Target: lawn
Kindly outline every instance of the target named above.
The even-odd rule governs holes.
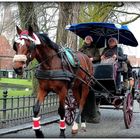
[[[10,97],[14,96],[12,97],[23,96],[27,96],[31,95],[32,91],[31,90],[27,91],[23,90],[8,90],[8,96],[6,97]],[[3,96],[3,90],[0,90],[0,98],[4,97]]]
[[[0,83],[4,83],[5,85],[7,84],[9,88],[7,88],[8,90],[8,97],[15,96],[13,97],[20,96],[27,96],[31,95],[32,91],[31,89],[32,87],[32,82],[26,79],[17,79],[5,78],[1,78]],[[6,88],[2,86],[1,88],[0,86],[0,98],[3,97],[3,90]],[[27,88],[23,88],[22,90],[18,88],[21,86],[25,86]],[[16,89],[12,88],[11,88],[11,84],[13,88],[14,86],[15,88]]]
[[[5,78],[1,78],[0,81],[0,83],[6,83],[10,84],[23,85],[30,86],[31,87],[32,86],[32,82],[26,79],[19,79]]]

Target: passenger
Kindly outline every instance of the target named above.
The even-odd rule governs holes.
[[[117,67],[119,68],[116,69],[119,69],[121,67],[123,67],[124,74],[127,74],[128,68],[126,63],[124,62],[127,60],[127,56],[123,54],[123,52],[122,48],[118,47],[117,48],[118,42],[119,41],[115,38],[110,38],[108,41],[108,47],[103,50],[101,57],[101,62],[104,61],[106,61],[108,58],[111,62],[112,61],[116,62],[114,61],[118,60]],[[120,91],[121,79],[121,72],[119,71],[117,71],[116,80],[116,85],[118,90]],[[122,64],[123,61],[123,66]]]
[[[108,41],[108,47],[106,47],[103,51],[101,55],[101,61],[106,59],[113,58],[114,58],[114,60],[118,59],[118,61],[125,61],[127,58],[124,56],[122,48],[118,47],[117,48],[118,42],[116,38],[110,38]]]
[[[100,61],[100,53],[98,48],[94,45],[93,41],[94,41],[92,37],[90,36],[86,36],[84,42],[83,46],[78,50],[84,53],[90,58],[93,63],[96,63]]]
[[[100,122],[100,118],[99,105],[96,104],[96,100],[95,95],[93,92],[94,91],[90,91],[88,95],[87,100],[82,113],[84,114],[82,115],[86,117],[86,122],[91,123],[98,123]],[[86,36],[84,42],[83,46],[78,50],[84,53],[90,58],[93,63],[96,63],[100,61],[100,55],[98,47],[97,49],[93,42],[93,38],[90,36]]]

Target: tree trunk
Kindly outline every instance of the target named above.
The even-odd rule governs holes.
[[[38,25],[37,24],[37,20],[34,9],[34,4],[31,2],[19,2],[18,4],[20,19],[21,23],[21,27],[27,29],[28,29],[29,25],[32,26],[35,32],[39,31]]]
[[[79,19],[78,16],[79,18],[80,3],[72,2],[74,3],[70,2],[71,3],[67,2],[63,2],[59,3],[59,18],[58,22],[57,35],[57,41],[56,39],[57,44],[63,45],[67,44],[68,46],[69,47],[74,48],[72,49],[77,50],[77,36],[73,33],[69,31],[65,30],[66,26],[66,25],[74,23],[77,23]]]
[[[39,30],[39,28],[37,24],[37,20],[34,9],[34,4],[31,2],[26,2],[28,3],[23,2],[19,2],[18,4],[20,19],[21,23],[21,27],[27,29],[28,29],[29,26],[33,26],[32,27],[35,32],[38,32]],[[36,95],[37,94],[38,82],[34,75],[34,71],[32,71],[32,83],[33,91],[32,93]],[[37,63],[37,61],[33,60],[32,64],[30,66],[32,67],[36,65]]]
[[[79,19],[80,4],[81,3],[76,2],[78,3],[72,3],[72,9],[69,10],[71,10],[70,14],[71,13],[69,16],[69,17],[70,21],[69,19],[70,23],[69,21],[70,24],[74,23],[78,23]],[[69,47],[73,48],[73,50],[77,50],[77,36],[73,33],[69,31],[68,32],[67,39],[67,43]]]
[[[67,37],[68,31],[65,30],[66,25],[69,24],[69,15],[72,7],[72,3],[70,2],[60,2],[59,5],[59,17],[57,30],[57,34],[56,43],[60,45],[65,45],[67,42]]]

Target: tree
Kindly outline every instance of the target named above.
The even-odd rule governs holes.
[[[56,43],[63,46],[67,43],[67,31],[65,29],[66,25],[69,23],[69,19],[70,11],[72,8],[72,3],[70,2],[60,2],[59,5],[59,16],[57,30],[57,34]]]
[[[79,21],[79,17],[80,7],[80,3],[76,2],[78,3],[72,3],[72,8],[70,10],[69,20],[69,24],[76,23],[80,22]],[[77,37],[74,33],[70,32],[68,32],[67,39],[67,43],[69,47],[73,48],[73,50],[77,50]]]
[[[60,3],[59,4],[59,17],[57,31],[57,38],[56,42],[61,45],[61,44],[63,45],[67,44],[67,45],[75,50],[77,49],[77,39],[76,35],[72,33],[67,31],[66,29],[65,31],[66,25],[73,23],[77,23],[79,19],[78,16],[79,16],[80,4],[81,3],[70,3],[62,2]]]
[[[39,32],[39,28],[37,24],[37,20],[34,9],[34,3],[29,2],[27,3],[19,2],[18,5],[19,9],[19,13],[21,22],[21,27],[26,29],[30,26],[28,25],[32,26],[35,32]],[[34,75],[34,70],[32,73],[32,80],[33,94],[36,94],[37,92],[38,84],[37,80]],[[34,67],[37,63],[34,59],[34,61],[32,63],[31,67]]]
[[[140,18],[140,8],[139,10],[140,3],[132,3],[126,2],[128,3],[124,3],[122,7],[117,8],[117,7],[112,10],[112,15],[111,19],[112,17],[111,21],[114,22],[116,22],[122,24],[122,25],[124,24],[128,24],[133,22],[139,18]]]
[[[80,14],[81,12],[80,17],[80,22],[107,22],[110,17],[110,15],[114,9],[115,8],[117,7],[118,8],[123,6],[123,3],[117,2],[93,2],[95,3],[91,2],[93,3],[84,3],[82,4]]]
[[[34,4],[31,2],[26,3],[24,2],[20,2],[18,3],[19,11],[20,19],[21,23],[21,27],[26,29],[30,26],[29,25],[33,27],[34,31],[38,32],[39,30],[37,23],[37,20],[34,9]]]

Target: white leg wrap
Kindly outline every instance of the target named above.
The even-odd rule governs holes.
[[[73,127],[72,125],[72,130],[78,130],[78,123],[74,122]]]
[[[86,123],[84,122],[82,123],[81,124],[81,128],[86,128]]]

